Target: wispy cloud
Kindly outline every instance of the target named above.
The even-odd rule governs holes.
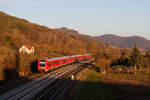
[[[7,4],[20,5],[20,4],[23,5],[28,5],[32,4],[34,0],[0,0],[0,4]]]

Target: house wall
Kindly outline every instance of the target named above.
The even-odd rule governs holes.
[[[29,50],[27,47],[23,46],[19,49],[19,52],[25,52],[29,54],[34,53],[34,47],[33,47]]]

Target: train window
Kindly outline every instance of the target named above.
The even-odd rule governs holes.
[[[40,61],[39,66],[44,67],[46,63],[45,62],[41,62]]]
[[[40,61],[39,59],[39,65],[40,67],[44,67],[46,63],[46,60],[45,59],[41,59]]]

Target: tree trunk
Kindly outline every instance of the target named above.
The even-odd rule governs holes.
[[[134,69],[134,74],[136,75],[137,68],[135,64]]]

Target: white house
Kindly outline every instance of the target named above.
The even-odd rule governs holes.
[[[19,50],[20,53],[25,53],[30,54],[34,53],[34,47],[29,45],[23,45]]]

